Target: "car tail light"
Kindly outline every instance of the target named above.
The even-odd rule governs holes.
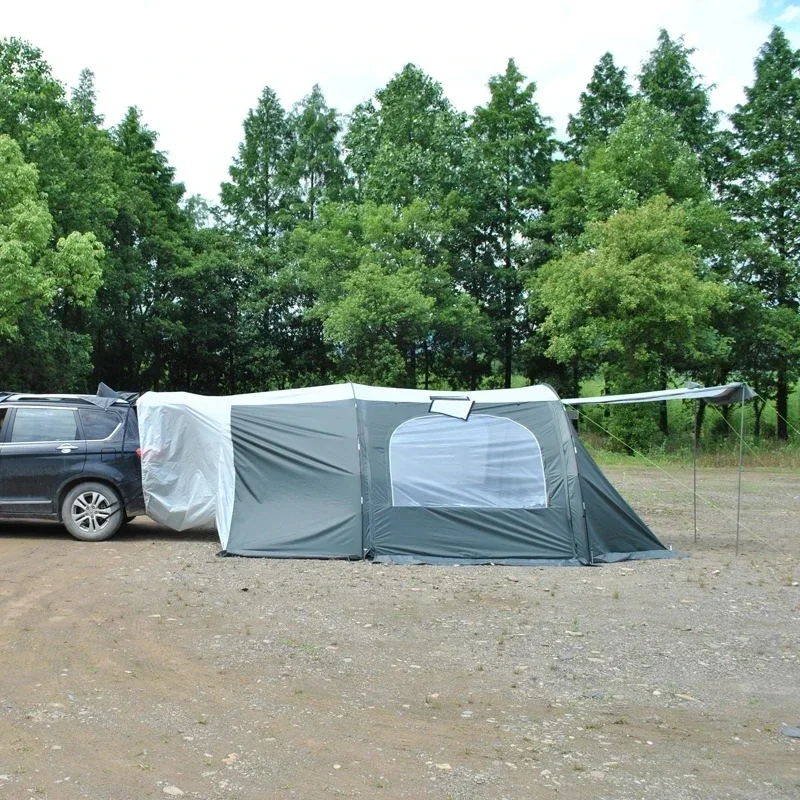
[[[135,450],[135,453],[141,460],[142,456],[142,448],[140,447]]]

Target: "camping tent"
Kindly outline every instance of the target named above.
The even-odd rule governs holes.
[[[393,563],[587,564],[672,556],[607,480],[577,438],[558,395],[548,386],[460,393],[371,387],[349,384],[227,397],[206,397],[183,393],[147,393],[138,401],[144,488],[149,516],[177,530],[215,523],[224,552],[236,555],[286,557],[366,558]]]

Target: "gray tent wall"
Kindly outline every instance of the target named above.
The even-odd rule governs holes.
[[[560,402],[476,404],[470,415],[470,421],[484,415],[512,420],[534,433],[541,449],[548,495],[547,508],[486,508],[394,506],[391,495],[391,467],[388,450],[392,435],[404,422],[425,417],[429,404],[403,404],[368,401],[360,404],[369,473],[365,488],[365,549],[373,559],[384,562],[439,563],[540,563],[545,564],[586,563],[590,560],[583,518],[574,449],[571,444],[568,421]]]
[[[391,454],[393,438],[402,425],[431,420],[429,394],[412,390],[384,390],[355,386],[353,400],[307,403],[231,406],[230,426],[235,477],[234,499],[226,551],[235,555],[285,557],[368,558],[387,563],[585,564],[671,555],[608,482],[575,437],[563,405],[552,392],[553,400],[508,402],[503,392],[503,402],[476,402],[467,420],[453,420],[451,427],[459,435],[489,421],[526,430],[539,449],[547,495],[541,507],[465,507],[460,505],[404,504],[395,501]],[[493,393],[474,393],[475,398],[498,396]],[[505,475],[503,463],[497,464],[498,474]]]
[[[233,444],[235,479],[234,501],[227,552],[245,556],[363,558],[361,510],[362,485],[356,409],[353,400],[285,405],[233,406],[231,410],[231,435]]]

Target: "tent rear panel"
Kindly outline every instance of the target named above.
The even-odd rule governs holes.
[[[467,421],[429,413],[430,404],[374,402],[358,402],[370,469],[364,484],[366,530],[365,547],[378,561],[533,563],[576,563],[584,557],[583,535],[574,536],[568,486],[574,477],[566,460],[563,434],[550,403],[511,403],[475,405]]]
[[[235,472],[235,498],[227,552],[239,555],[345,558],[362,558],[361,489],[356,412],[353,400],[323,403],[257,406],[234,406],[230,412]]]

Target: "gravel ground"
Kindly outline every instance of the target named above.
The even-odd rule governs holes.
[[[363,563],[217,558],[218,544],[212,532],[172,533],[147,521],[134,521],[118,539],[96,545],[73,542],[58,526],[7,522],[0,531],[0,798],[89,798],[116,800],[171,797],[256,799],[294,797],[537,799],[547,797],[672,800],[710,798],[797,798],[800,794],[800,741],[781,734],[781,725],[800,725],[800,534],[800,474],[746,474],[740,555],[735,557],[735,473],[702,471],[698,490],[725,511],[700,508],[698,543],[693,542],[691,496],[655,469],[616,470],[608,474],[667,544],[692,553],[690,558],[590,568],[390,567]]]

